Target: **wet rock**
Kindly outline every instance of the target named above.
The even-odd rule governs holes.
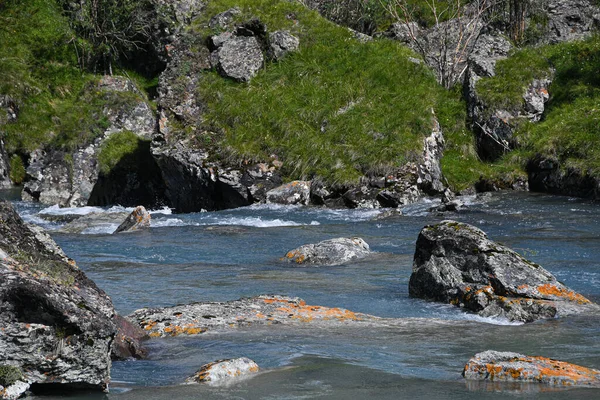
[[[566,168],[562,167],[560,161],[551,157],[544,157],[539,155],[532,158],[527,164],[526,168],[528,175],[528,183],[531,191],[588,198],[600,199],[600,180],[580,170],[573,168]]]
[[[17,381],[7,386],[2,386],[0,383],[0,398],[4,400],[15,400],[19,398],[30,388],[30,384],[26,382],[21,381]]]
[[[267,203],[274,203],[279,204],[294,205],[298,204],[307,205],[310,200],[310,195],[311,181],[293,181],[278,187],[271,190],[266,193],[266,199]]]
[[[247,82],[258,73],[264,63],[264,58],[261,46],[256,37],[252,36],[233,36],[221,42],[221,46],[211,54],[211,63],[223,77],[229,78],[241,82]]]
[[[81,272],[72,260],[66,258],[62,252],[58,252],[56,244],[38,240],[39,234],[32,231],[21,219],[9,203],[0,202],[0,275],[0,332],[0,358],[5,364],[20,368],[23,373],[23,382],[39,385],[41,390],[45,385],[63,384],[98,390],[106,390],[110,377],[110,348],[115,334],[114,309],[109,297]]]
[[[380,321],[381,319],[366,314],[356,313],[345,309],[306,305],[302,299],[273,295],[264,295],[251,298],[225,302],[196,303],[172,307],[137,310],[127,318],[141,327],[151,338],[201,334],[209,330],[226,330],[249,326],[262,325],[295,325],[309,323],[314,326],[327,327],[366,322]]]
[[[126,319],[119,315],[115,314],[114,320],[117,328],[117,332],[112,347],[112,360],[125,360],[133,358],[138,359],[143,359],[147,357],[149,351],[143,346],[143,341],[148,339],[148,335],[143,330]]]
[[[296,249],[289,251],[284,258],[291,262],[299,264],[326,265],[337,265],[346,263],[350,261],[366,257],[371,253],[369,245],[361,238],[356,237],[352,238],[338,238],[327,240],[314,244],[303,245]]]
[[[76,234],[83,233],[112,233],[130,214],[126,212],[100,212],[96,213],[91,213],[81,216],[59,229],[58,232],[65,233],[72,233]]]
[[[487,317],[501,317],[513,321],[531,322],[540,319],[585,312],[597,312],[600,308],[581,295],[574,292],[556,280],[554,276],[540,266],[527,260],[509,248],[489,240],[484,232],[473,226],[463,223],[448,220],[422,229],[417,241],[412,274],[409,283],[409,294],[414,297],[450,303]]]
[[[240,358],[221,360],[209,363],[203,366],[192,376],[187,379],[186,383],[190,384],[199,383],[207,383],[213,385],[217,385],[230,383],[232,380],[241,378],[259,372],[259,366],[253,361],[245,357]]]
[[[363,209],[375,209],[380,207],[380,203],[377,198],[377,191],[371,187],[366,185],[360,185],[360,186],[352,188],[345,192],[342,196],[343,201],[346,207],[354,209],[358,208]]]
[[[600,387],[600,371],[565,362],[537,356],[528,356],[511,352],[500,352],[489,350],[477,354],[467,362],[463,371],[463,378],[470,380],[482,380],[512,382],[531,382],[562,386],[587,386]]]
[[[149,229],[151,221],[151,216],[149,212],[142,206],[137,206],[127,217],[119,226],[114,233],[126,232],[135,231],[143,229]]]
[[[298,38],[294,36],[288,31],[277,31],[269,34],[269,53],[272,59],[276,61],[280,60],[284,57],[289,53],[297,50],[299,46],[300,42]]]

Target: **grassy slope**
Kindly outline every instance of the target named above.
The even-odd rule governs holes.
[[[423,137],[431,132],[431,110],[435,109],[451,144],[452,162],[473,161],[471,136],[464,131],[464,105],[460,103],[458,94],[446,92],[436,84],[433,75],[424,67],[408,60],[413,54],[406,48],[389,40],[378,40],[364,44],[354,39],[347,29],[333,25],[315,13],[295,4],[278,0],[221,0],[209,3],[206,15],[210,16],[237,5],[243,9],[239,22],[256,15],[267,25],[270,32],[284,28],[300,38],[301,49],[278,63],[268,63],[265,69],[248,84],[235,83],[211,73],[203,79],[199,93],[209,108],[208,121],[226,132],[221,145],[236,159],[268,159],[272,153],[284,160],[289,177],[297,178],[318,175],[331,182],[344,183],[355,182],[362,174],[381,173],[414,159],[421,151]],[[213,33],[205,29],[205,20],[197,22],[196,29],[206,36]],[[454,166],[446,169],[452,179],[459,167]]]
[[[517,132],[518,139],[522,147],[503,161],[503,165],[519,160],[524,164],[529,158],[537,154],[556,158],[561,161],[563,167],[571,167],[600,178],[600,36],[596,36],[584,41],[567,43],[532,49],[520,50],[508,59],[498,63],[497,77],[482,80],[476,89],[481,92],[485,101],[495,107],[514,107],[523,101],[521,96],[531,79],[545,75],[550,67],[555,69],[555,76],[549,91],[551,95],[543,120],[538,123],[528,123],[521,126]]]

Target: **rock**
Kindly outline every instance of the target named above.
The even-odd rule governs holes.
[[[273,60],[277,61],[281,59],[291,52],[296,51],[299,47],[300,42],[298,38],[294,36],[288,31],[277,31],[269,34],[269,51],[270,56]]]
[[[211,54],[211,63],[223,77],[229,78],[241,82],[247,82],[258,73],[264,63],[264,58],[261,46],[256,37],[250,36],[234,36],[224,41],[221,46]]]
[[[0,189],[11,187],[12,185],[9,175],[10,171],[9,170],[9,160],[6,152],[4,146],[4,142],[0,137]]]
[[[129,215],[119,226],[114,233],[127,232],[135,231],[143,229],[147,229],[150,227],[151,217],[150,213],[142,206],[138,206]]]
[[[371,187],[366,185],[360,185],[360,186],[351,188],[345,192],[342,196],[343,201],[346,207],[354,209],[376,209],[380,207],[380,203],[377,198],[377,191]]]
[[[117,329],[117,333],[114,341],[112,345],[112,360],[125,360],[133,358],[138,359],[142,359],[146,358],[148,354],[148,350],[144,347],[142,342],[148,338],[148,336],[143,330],[126,319],[117,314],[116,313],[114,319]]]
[[[462,374],[465,379],[472,380],[482,380],[512,382],[532,382],[552,385],[567,386],[585,386],[600,387],[600,371],[565,362],[537,356],[528,356],[512,352],[500,352],[490,350],[477,354],[466,363]]]
[[[300,264],[325,265],[337,265],[346,263],[352,260],[360,259],[366,257],[371,253],[369,245],[361,238],[356,237],[352,238],[338,238],[327,240],[314,244],[303,245],[296,249],[289,251],[283,259]]]
[[[256,297],[226,302],[195,303],[187,305],[180,305],[173,307],[137,310],[127,318],[141,327],[151,338],[200,334],[210,330],[227,330],[242,327],[260,325],[295,325],[309,323],[314,326],[329,327],[361,323],[370,323],[383,320],[366,314],[356,313],[343,309],[307,305],[302,299],[273,295],[264,295]]]
[[[589,0],[549,0],[547,6],[547,10],[546,14],[547,20],[545,24],[544,34],[540,35],[540,43],[556,43],[568,41],[580,40],[592,35],[594,30],[598,28],[598,23],[595,17],[600,12],[600,8],[597,3]]]
[[[114,232],[115,230],[130,214],[126,212],[98,212],[96,213],[90,213],[79,217],[68,223],[58,230],[58,232],[65,233],[79,234],[82,233],[104,233],[106,234]]]
[[[421,160],[418,166],[418,177],[417,184],[420,190],[430,195],[436,195],[441,194],[445,191],[445,187],[442,182],[442,174],[440,161],[442,157],[445,143],[441,128],[435,116],[433,119],[433,127],[431,135],[424,139],[423,150]]]
[[[414,22],[404,23],[400,22],[396,22],[391,24],[387,31],[384,34],[384,35],[393,39],[409,45],[412,44],[413,40],[421,36],[422,34],[421,29],[418,24],[419,23]]]
[[[241,10],[237,7],[235,7],[216,15],[210,19],[209,23],[209,27],[212,29],[220,28],[221,29],[227,29],[233,22],[235,17],[241,14]]]
[[[266,194],[266,199],[267,203],[272,203],[290,205],[294,205],[298,204],[307,205],[310,200],[311,181],[293,181],[268,191]]]
[[[23,373],[23,383],[37,385],[40,391],[60,383],[62,388],[76,387],[106,391],[110,377],[110,350],[115,334],[114,309],[109,297],[81,272],[72,260],[65,257],[55,244],[38,240],[39,234],[32,231],[21,219],[9,203],[0,202],[0,272],[0,331],[0,358],[5,364],[20,368]]]
[[[245,357],[240,358],[221,360],[209,363],[201,367],[193,376],[189,377],[186,381],[187,384],[202,383],[208,383],[212,385],[217,385],[230,383],[231,380],[241,378],[259,372],[259,366],[253,361]]]
[[[528,161],[526,168],[528,175],[528,184],[531,191],[596,199],[600,198],[600,180],[584,172],[574,168],[566,168],[562,167],[560,161],[552,157],[537,155]]]
[[[101,175],[98,159],[103,143],[112,135],[125,131],[131,131],[142,140],[150,140],[155,127],[155,116],[143,95],[128,78],[114,76],[104,76],[96,87],[88,90],[100,90],[109,101],[102,113],[110,124],[102,134],[91,143],[87,143],[72,151],[66,151],[51,148],[34,150],[30,155],[26,179],[22,197],[50,205],[58,204],[64,207],[76,207],[88,205],[107,205],[119,202],[123,205],[131,205],[132,200],[142,201],[149,206],[154,206],[162,200],[161,183],[156,181],[156,168],[150,155],[148,144],[134,154],[135,160],[130,160],[129,164],[121,170],[116,170],[114,174],[121,177],[120,185],[115,184],[116,177]],[[113,183],[107,184],[107,179]]]
[[[0,384],[0,397],[4,400],[15,400],[19,398],[30,388],[30,384],[26,382],[20,381],[15,381],[15,382],[5,387]]]
[[[412,274],[409,282],[409,292],[410,296],[453,304],[487,317],[501,317],[513,321],[531,322],[540,319],[585,312],[597,312],[600,308],[581,295],[574,292],[556,280],[554,276],[540,266],[527,260],[509,248],[489,240],[484,232],[473,226],[463,223],[447,220],[435,225],[425,226],[419,235],[417,241]]]

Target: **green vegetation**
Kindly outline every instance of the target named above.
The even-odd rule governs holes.
[[[550,88],[551,97],[542,122],[522,124],[516,132],[521,148],[504,159],[503,168],[509,163],[520,162],[523,168],[527,160],[537,154],[558,159],[564,168],[573,168],[583,173],[600,177],[600,36],[595,36],[587,40],[547,46],[541,48],[520,50],[508,59],[498,63],[497,77],[482,79],[478,84],[477,89],[484,97],[486,103],[496,107],[516,107],[522,104],[522,95],[531,80],[548,74],[550,67],[555,70],[553,82]]]
[[[8,387],[13,384],[18,380],[22,378],[22,373],[20,368],[18,367],[2,364],[4,365],[0,365],[0,386]]]
[[[415,54],[397,43],[385,40],[360,43],[345,29],[334,25],[301,6],[278,0],[224,0],[208,3],[206,15],[210,16],[236,5],[242,9],[242,15],[237,17],[240,22],[257,15],[271,30],[286,29],[300,38],[301,49],[278,63],[271,63],[248,84],[238,84],[211,72],[202,78],[198,94],[208,107],[207,121],[222,131],[221,146],[233,160],[265,160],[274,154],[284,161],[285,173],[294,178],[308,178],[318,175],[330,182],[341,183],[356,182],[363,174],[382,173],[416,159],[422,150],[422,139],[432,131],[432,109],[439,115],[441,123],[448,136],[459,135],[463,146],[472,148],[472,142],[464,130],[464,105],[459,102],[455,93],[448,93],[436,84],[434,77],[427,68],[410,60]],[[204,36],[213,33],[204,28],[206,21],[198,21],[197,28]],[[294,14],[294,20],[285,17]]]
[[[23,162],[21,158],[18,154],[14,154],[10,159],[10,178],[12,182],[16,184],[20,184],[24,181],[26,174],[25,168]]]
[[[107,175],[112,171],[115,166],[124,159],[127,155],[131,155],[135,153],[144,141],[132,132],[130,131],[123,131],[112,134],[108,139],[103,142],[98,158],[99,167],[102,174]]]
[[[70,266],[63,261],[50,259],[46,255],[34,254],[29,254],[19,250],[16,254],[12,254],[12,257],[17,261],[30,270],[42,276],[50,279],[60,284],[67,286],[73,285],[75,281],[75,276]]]

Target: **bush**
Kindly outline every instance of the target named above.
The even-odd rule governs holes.
[[[8,387],[13,384],[18,380],[22,379],[22,373],[20,368],[14,366],[8,365],[0,365],[0,386]]]

